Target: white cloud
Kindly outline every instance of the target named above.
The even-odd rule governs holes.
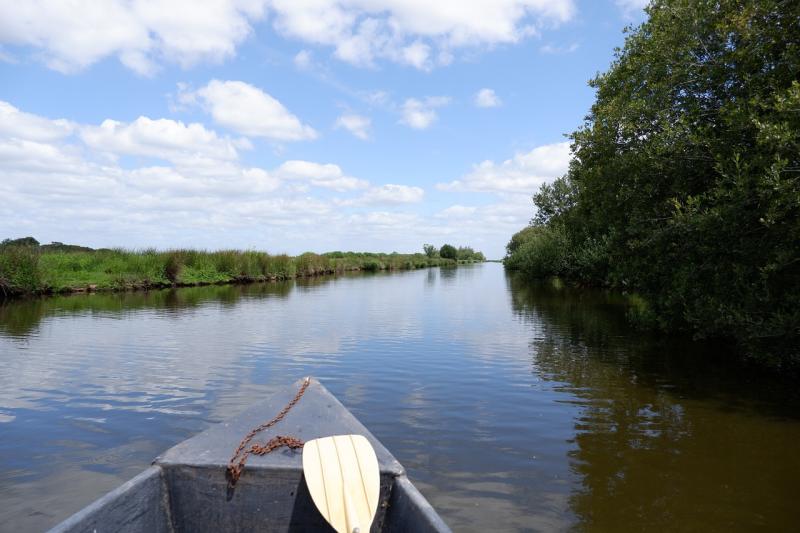
[[[489,160],[484,161],[473,168],[472,172],[461,178],[450,183],[438,184],[437,188],[441,190],[531,194],[537,191],[542,184],[548,183],[567,172],[570,156],[570,142],[562,142],[538,147],[526,153],[519,154],[499,164]]]
[[[566,22],[574,16],[576,10],[573,0],[441,0],[434,2],[399,0],[314,0],[312,10],[307,3],[294,0],[274,0],[270,7],[275,14],[274,27],[284,35],[310,43],[333,47],[335,56],[344,61],[357,65],[372,65],[376,59],[385,59],[427,70],[436,64],[448,64],[452,59],[453,50],[460,48],[488,46],[505,43],[515,43],[537,32],[539,27]]]
[[[559,55],[568,54],[576,51],[579,47],[579,43],[572,43],[568,45],[561,46],[550,44],[543,45],[539,48],[540,52],[544,54],[555,55]]]
[[[93,149],[114,154],[137,155],[164,159],[174,163],[186,164],[199,159],[234,160],[238,158],[237,148],[250,148],[249,142],[242,140],[235,141],[225,137],[220,137],[213,131],[206,129],[202,124],[194,123],[186,125],[181,122],[168,119],[151,119],[147,117],[140,117],[130,123],[124,123],[112,120],[106,120],[99,126],[86,126],[81,129],[81,137],[85,144]]]
[[[440,212],[435,215],[437,218],[450,219],[461,219],[470,217],[474,215],[478,208],[474,206],[465,206],[456,204],[440,211]]]
[[[0,123],[0,196],[6,209],[0,209],[0,227],[10,236],[31,234],[42,240],[57,240],[97,246],[218,247],[254,247],[275,252],[338,249],[418,251],[422,242],[451,243],[479,248],[490,257],[502,257],[502,248],[510,235],[528,222],[533,210],[529,190],[513,193],[514,187],[489,188],[501,197],[496,204],[474,206],[457,204],[431,215],[421,214],[418,204],[426,199],[422,187],[396,184],[371,185],[368,181],[348,176],[340,166],[291,159],[271,170],[249,166],[241,162],[238,142],[200,125],[143,117],[130,122],[104,121],[99,125],[79,124],[37,116],[0,101],[0,110],[13,118]],[[555,171],[543,149],[511,159],[516,166],[537,169],[536,175]],[[105,157],[105,153],[159,158],[159,163]],[[456,188],[485,188],[485,184],[464,177]],[[498,173],[511,163],[496,163]]]
[[[416,203],[422,201],[424,195],[424,191],[421,187],[392,184],[387,184],[385,185],[371,188],[360,197],[354,200],[347,200],[340,203],[343,205],[353,205],[357,206],[370,205],[392,205]]]
[[[500,98],[496,94],[494,90],[487,88],[483,88],[476,93],[474,97],[474,104],[478,107],[487,108],[496,107],[502,104]]]
[[[428,97],[422,100],[410,98],[405,101],[402,106],[402,114],[401,123],[415,129],[427,129],[431,124],[437,120],[438,116],[436,112],[436,108],[449,104],[450,98],[439,96],[437,97]]]
[[[292,160],[284,162],[276,171],[276,174],[284,179],[297,180],[306,180],[318,187],[326,188],[342,192],[366,188],[370,184],[366,181],[345,175],[339,166],[334,164],[320,164],[312,162],[299,160]]]
[[[34,234],[40,238],[84,243],[97,246],[191,246],[215,248],[222,246],[255,247],[276,251],[326,248],[328,235],[348,236],[353,234],[344,205],[333,200],[315,197],[307,191],[312,187],[355,193],[361,190],[370,191],[369,182],[345,175],[338,165],[289,160],[272,171],[243,165],[227,142],[234,142],[206,129],[163,119],[141,119],[128,123],[106,120],[102,126],[71,124],[77,135],[50,134],[60,129],[65,122],[22,112],[2,101],[0,109],[16,119],[3,122],[0,139],[0,194],[7,209],[0,209],[0,225],[8,235]],[[168,163],[139,165],[129,160],[124,168],[116,159],[98,155],[134,154],[162,158]],[[381,198],[380,193],[370,192],[369,197],[376,203],[404,202],[411,197],[402,187],[394,198]],[[308,232],[312,227],[326,227],[326,232]]]
[[[280,34],[315,45],[330,46],[338,59],[357,65],[370,65],[377,59],[384,59],[426,70],[437,64],[446,64],[451,61],[455,50],[518,42],[545,27],[569,21],[576,12],[574,0],[441,0],[434,2],[399,0],[221,0],[199,2],[188,0],[113,0],[95,1],[29,0],[22,2],[2,1],[0,24],[0,44],[28,47],[51,68],[64,72],[74,72],[113,55],[128,67],[142,74],[152,74],[163,61],[189,67],[201,61],[217,62],[233,56],[238,46],[254,32],[254,24],[270,14],[273,26]]]
[[[86,0],[67,2],[59,0],[30,0],[23,2],[4,1],[0,23],[0,43],[32,47],[50,68],[64,72],[80,70],[108,56],[115,56],[129,68],[142,74],[152,74],[160,61],[169,61],[187,67],[204,60],[219,61],[234,55],[236,48],[252,31],[250,22],[262,18],[265,2],[249,0],[235,1],[195,2],[191,0],[174,0],[166,3],[153,0],[105,0],[101,2]]]
[[[259,88],[241,81],[227,81],[213,80],[205,86],[193,92],[179,86],[180,92],[178,98],[181,103],[187,105],[199,103],[209,112],[216,123],[246,136],[262,137],[274,140],[287,141],[309,140],[317,138],[317,132],[311,127],[302,123],[299,118],[292,114],[276,99]]]
[[[355,136],[363,140],[368,140],[370,136],[369,131],[371,124],[371,118],[351,113],[346,113],[337,118],[335,127],[339,128],[343,128],[347,130]]]
[[[429,57],[430,55],[430,46],[421,41],[416,41],[402,48],[401,52],[403,62],[407,64],[415,67],[421,70],[429,70],[431,66]]]
[[[302,70],[306,70],[310,68],[312,64],[312,53],[307,50],[302,50],[296,54],[293,59],[294,64],[298,69]]]
[[[358,213],[354,214],[349,217],[349,222],[354,225],[370,228],[370,234],[374,231],[383,233],[388,232],[393,232],[398,233],[418,226],[422,222],[419,216],[413,213],[405,213],[393,211],[372,211],[365,213]]]
[[[68,120],[51,120],[42,118],[36,115],[23,112],[7,102],[0,101],[0,135],[14,136],[33,141],[53,141],[70,135],[75,130],[75,125]]]

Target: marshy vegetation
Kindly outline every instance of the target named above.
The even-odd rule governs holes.
[[[333,252],[322,254],[308,252],[298,256],[274,255],[263,252],[231,250],[207,251],[184,249],[161,251],[156,250],[94,249],[58,243],[41,245],[31,237],[13,240],[7,239],[0,244],[0,297],[17,295],[96,290],[123,290],[165,287],[281,280],[358,271],[407,270],[439,266],[455,266],[459,263],[480,261],[474,252],[469,258],[447,257],[425,254]]]

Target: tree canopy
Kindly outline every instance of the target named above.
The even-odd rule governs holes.
[[[449,244],[445,244],[440,248],[439,253],[440,257],[448,259],[458,259],[458,253],[457,249],[453,246]]]
[[[648,20],[630,32],[609,70],[590,81],[597,97],[583,126],[571,135],[573,156],[568,175],[543,188],[533,198],[538,209],[531,224],[542,228],[515,235],[508,247],[507,265],[535,275],[558,275],[587,283],[637,290],[647,301],[645,319],[665,329],[690,328],[697,337],[734,338],[748,353],[780,364],[800,361],[800,87],[800,2],[769,0],[656,0],[647,8]]]

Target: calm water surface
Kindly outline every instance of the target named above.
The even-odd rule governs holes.
[[[0,306],[0,531],[34,531],[47,528],[144,469],[162,450],[246,408],[251,402],[305,375],[317,376],[405,465],[413,481],[456,531],[576,530],[597,531],[709,531],[794,530],[800,522],[800,404],[797,397],[767,381],[730,369],[708,355],[709,348],[644,336],[626,327],[624,303],[609,294],[530,284],[506,275],[497,263],[472,267],[238,287],[210,287],[128,294],[57,297]]]

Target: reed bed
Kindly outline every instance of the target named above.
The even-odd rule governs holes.
[[[227,250],[210,251],[183,249],[160,251],[153,249],[134,250],[118,249],[106,249],[86,251],[42,251],[39,247],[9,246],[0,250],[0,297],[17,295],[102,290],[126,290],[181,286],[287,280],[296,278],[359,271],[409,270],[437,266],[455,266],[459,261],[420,254],[333,252],[324,254],[306,253],[296,256],[281,254],[276,255],[255,251]]]

